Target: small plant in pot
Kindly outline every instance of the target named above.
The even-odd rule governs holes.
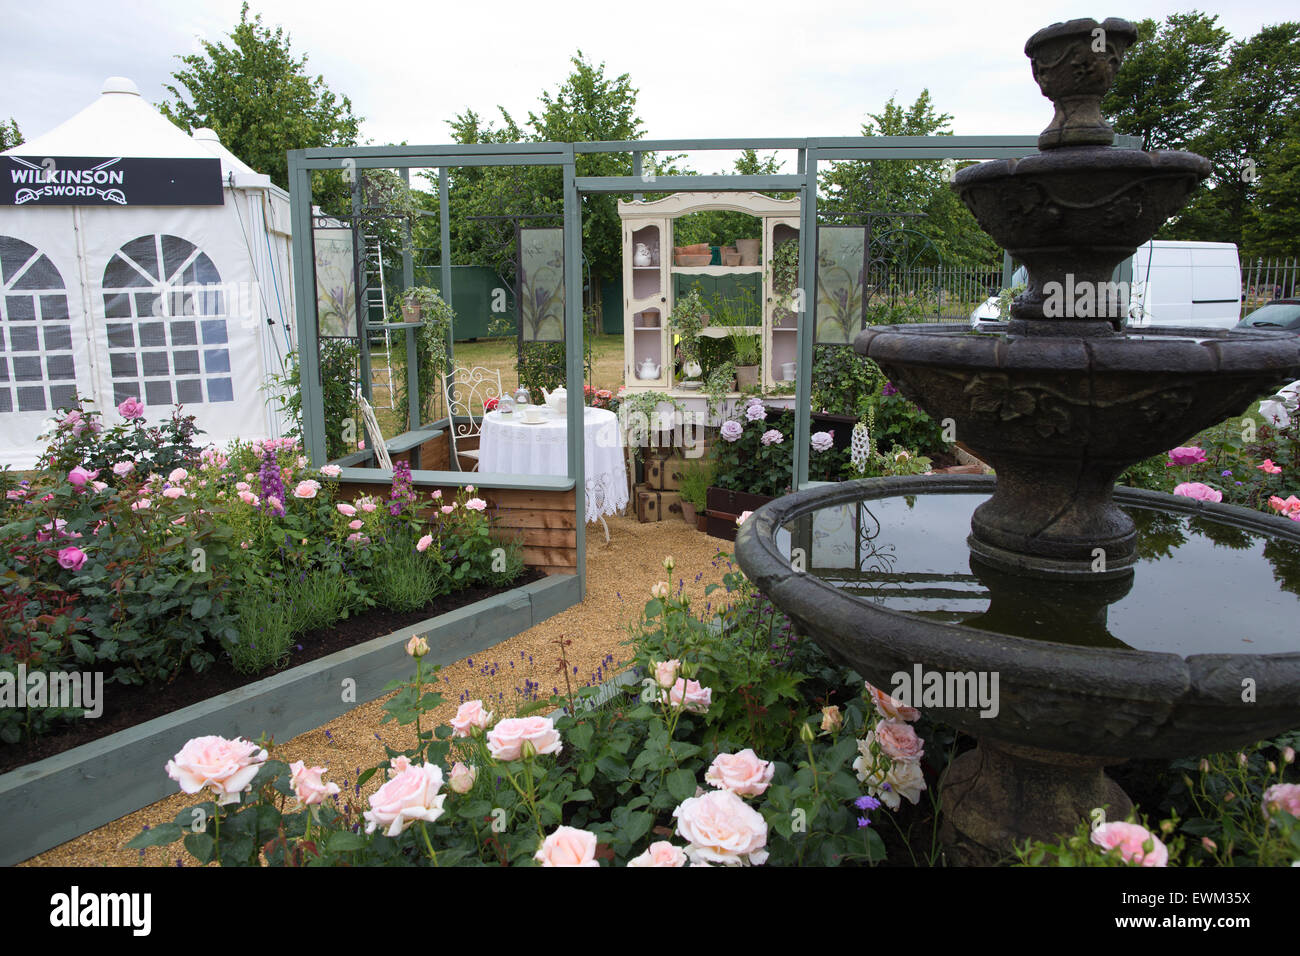
[[[680,471],[679,488],[684,520],[689,524],[698,526],[698,516],[704,513],[706,509],[707,491],[713,480],[713,464],[712,459],[688,459],[684,462]]]
[[[706,317],[706,307],[698,292],[694,288],[677,303],[668,318],[668,328],[672,334],[680,337],[677,347],[676,353],[684,367],[692,366],[698,369],[700,363],[699,344],[699,335]]]
[[[732,334],[732,343],[734,347],[737,382],[738,388],[742,390],[754,387],[758,384],[761,356],[761,346],[759,336],[751,334]]]

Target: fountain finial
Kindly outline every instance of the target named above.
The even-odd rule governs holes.
[[[1025,52],[1032,62],[1033,75],[1043,94],[1053,102],[1055,109],[1053,120],[1038,138],[1039,150],[1048,150],[1068,146],[1110,146],[1115,133],[1100,113],[1100,100],[1112,85],[1127,49],[1137,40],[1137,30],[1131,22],[1118,18],[1108,18],[1100,23],[1092,19],[1077,19],[1051,25],[1036,32],[1026,43]]]

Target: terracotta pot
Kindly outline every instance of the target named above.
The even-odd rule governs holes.
[[[756,386],[758,382],[760,369],[760,365],[751,365],[749,366],[737,366],[736,371],[737,386],[741,390]]]
[[[737,249],[740,255],[740,265],[745,266],[755,266],[759,264],[760,244],[760,240],[756,239],[738,239],[735,243]]]
[[[421,321],[421,306],[416,302],[402,301],[402,309],[403,321],[410,323],[417,323]]]
[[[696,523],[697,513],[694,505],[684,500],[680,502],[684,521],[689,525],[693,525]]]

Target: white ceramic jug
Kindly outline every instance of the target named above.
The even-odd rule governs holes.
[[[635,248],[634,259],[634,266],[639,267],[648,267],[652,266],[652,256],[649,247],[644,243],[637,243]]]

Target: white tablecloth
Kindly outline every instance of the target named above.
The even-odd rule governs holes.
[[[518,409],[507,417],[495,411],[484,414],[480,442],[479,471],[487,473],[497,472],[520,475],[565,475],[568,469],[566,420],[563,414],[545,410],[541,413],[548,419],[541,424],[525,424],[523,409]],[[585,407],[584,424],[585,479],[585,514],[588,522],[621,512],[628,504],[627,478],[621,432],[616,415],[610,410]]]

